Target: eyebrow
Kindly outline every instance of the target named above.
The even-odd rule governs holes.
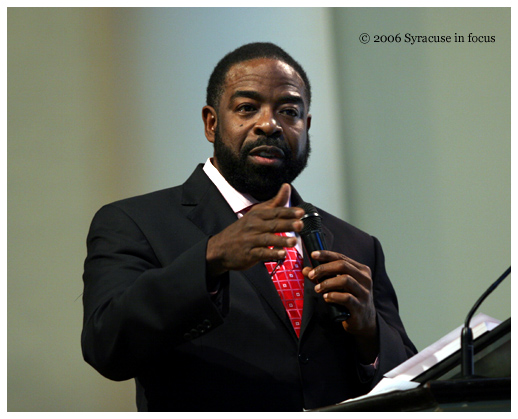
[[[237,98],[243,97],[255,100],[259,100],[258,101],[262,99],[262,97],[259,93],[255,91],[245,90],[237,90],[231,95],[230,100],[232,101]]]
[[[260,101],[264,98],[261,94],[256,91],[250,90],[237,90],[230,96],[230,102],[237,98],[248,98],[254,100]],[[297,94],[286,94],[277,99],[282,103],[290,103],[299,104],[303,106],[304,104],[303,98]]]

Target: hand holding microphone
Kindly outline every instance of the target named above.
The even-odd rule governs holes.
[[[373,297],[373,286],[370,268],[342,254],[327,250],[321,227],[321,218],[314,206],[307,203],[298,206],[304,210],[305,214],[302,218],[304,225],[300,233],[304,247],[310,259],[313,268],[305,267],[303,272],[310,280],[316,284],[315,291],[323,296],[326,302],[329,303],[331,314],[336,322],[342,322],[344,329],[360,340],[369,342],[369,346],[377,346],[377,335],[376,312]]]
[[[304,248],[311,262],[312,267],[315,268],[320,265],[320,262],[312,257],[312,252],[317,251],[326,250],[325,240],[324,239],[321,228],[321,218],[316,209],[311,203],[303,203],[300,207],[305,210],[305,214],[302,218],[304,225],[300,233]],[[350,313],[346,307],[334,304],[330,304],[329,307],[330,314],[335,322],[341,322],[346,320],[350,317]]]

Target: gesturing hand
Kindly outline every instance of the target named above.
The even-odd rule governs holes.
[[[216,235],[210,238],[208,242],[206,256],[208,271],[211,276],[216,276],[230,270],[246,270],[261,261],[275,260],[284,258],[286,253],[283,247],[292,247],[296,245],[296,238],[279,236],[274,233],[291,231],[299,232],[304,225],[300,219],[305,212],[300,208],[294,207],[290,208],[284,207],[290,195],[290,184],[283,184],[275,197],[270,200],[256,205],[241,218]]]

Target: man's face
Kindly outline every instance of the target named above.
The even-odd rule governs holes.
[[[310,150],[308,131],[311,119],[309,114],[304,82],[293,68],[281,61],[270,59],[255,59],[234,65],[227,74],[225,86],[217,111],[210,107],[205,107],[203,111],[206,136],[215,145],[214,164],[231,185],[240,192],[250,194],[261,201],[274,197],[283,182],[291,183],[306,166]]]

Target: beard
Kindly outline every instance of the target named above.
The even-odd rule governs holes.
[[[217,128],[215,133],[214,154],[223,177],[239,192],[249,194],[260,201],[264,201],[273,198],[277,193],[283,183],[292,183],[307,165],[311,149],[310,146],[309,133],[307,139],[306,148],[301,156],[293,159],[293,153],[286,143],[281,139],[263,136],[251,143],[244,145],[237,155],[225,144]],[[284,153],[284,160],[280,167],[252,164],[248,159],[249,154],[252,149],[263,145],[279,147]]]

